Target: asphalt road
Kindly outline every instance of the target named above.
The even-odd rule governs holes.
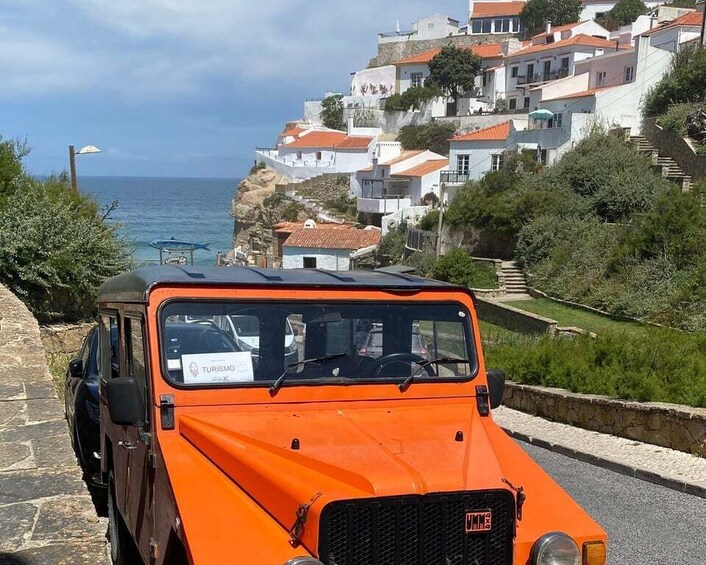
[[[609,538],[609,553],[608,564],[613,565],[706,565],[706,499],[688,495],[619,474],[540,448],[520,442],[521,446],[585,509],[605,528]]]

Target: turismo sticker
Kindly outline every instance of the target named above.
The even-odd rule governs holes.
[[[183,355],[181,364],[184,369],[184,384],[191,384],[245,383],[255,381],[251,354],[247,352],[226,352],[224,353],[214,353],[191,355]]]

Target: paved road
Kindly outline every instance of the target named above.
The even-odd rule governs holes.
[[[587,464],[544,449],[520,442],[521,446],[585,509],[606,529],[609,537],[609,565],[706,565],[706,499],[685,494]]]

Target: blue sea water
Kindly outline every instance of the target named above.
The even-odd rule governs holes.
[[[233,220],[229,214],[233,195],[239,179],[131,177],[94,177],[84,176],[79,178],[80,190],[95,196],[102,207],[116,200],[119,204],[117,209],[109,215],[112,221],[122,224],[121,233],[131,244],[136,265],[159,260],[159,251],[148,246],[151,241],[172,238],[210,244],[210,251],[195,251],[194,262],[203,265],[215,265],[217,251],[229,251],[232,246]]]

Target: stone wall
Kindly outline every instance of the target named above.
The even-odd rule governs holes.
[[[643,126],[643,134],[658,150],[660,155],[671,157],[693,181],[706,179],[706,156],[701,156],[697,155],[689,144],[683,139],[663,129],[657,125],[654,118],[644,119]]]
[[[441,48],[450,44],[460,48],[491,42],[496,43],[512,37],[517,37],[513,34],[498,34],[492,36],[492,40],[488,42],[488,36],[470,35],[461,35],[445,37],[436,39],[420,40],[413,40],[379,43],[377,56],[370,60],[369,67],[375,67],[393,64],[408,57],[433,49]]]
[[[547,333],[554,334],[557,330],[557,322],[504,304],[487,300],[477,296],[476,308],[479,319],[520,333],[535,334]]]
[[[72,356],[78,354],[84,339],[95,323],[91,322],[90,323],[74,324],[61,324],[45,326],[40,327],[40,333],[42,344],[45,350],[48,355],[55,355],[59,354]]]
[[[503,404],[511,408],[569,425],[661,446],[706,457],[706,409],[663,403],[646,403],[618,400],[603,396],[579,394],[560,389],[524,385],[508,382],[506,386]]]

